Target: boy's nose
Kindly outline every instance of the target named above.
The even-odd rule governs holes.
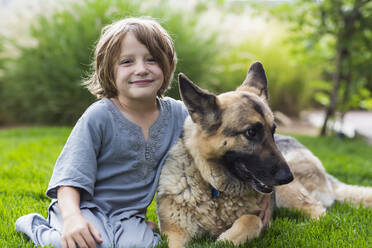
[[[138,62],[136,66],[136,74],[140,75],[145,74],[149,73],[148,72],[147,68],[145,64],[146,63],[140,62]]]

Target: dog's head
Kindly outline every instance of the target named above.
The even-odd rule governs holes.
[[[224,93],[218,96],[200,88],[194,84],[183,74],[179,75],[179,85],[182,99],[188,109],[191,119],[188,126],[192,126],[192,138],[189,145],[192,149],[193,156],[203,160],[204,166],[212,166],[213,168],[202,168],[202,174],[208,172],[212,176],[218,174],[216,171],[222,170],[235,180],[249,184],[257,191],[261,193],[271,193],[274,186],[286,184],[293,180],[293,176],[285,160],[274,142],[274,134],[276,126],[274,122],[274,117],[268,105],[268,98],[267,81],[264,69],[261,63],[257,62],[251,65],[246,78],[236,91]],[[185,125],[185,133],[187,130],[187,125]],[[229,180],[228,176],[223,180]]]

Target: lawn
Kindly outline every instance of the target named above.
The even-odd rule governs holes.
[[[21,128],[0,130],[0,247],[33,247],[32,243],[28,241],[21,235],[14,231],[14,222],[19,216],[33,212],[38,212],[43,215],[47,216],[47,210],[50,200],[44,196],[55,161],[67,138],[71,128],[51,127],[41,127],[39,128]],[[284,209],[276,209],[270,229],[262,234],[259,238],[239,247],[372,247],[372,209],[361,207],[356,208],[349,205],[337,203],[328,209],[328,215],[318,221],[314,221],[298,212],[291,211]],[[320,138],[301,136],[296,136],[301,142],[313,151],[323,162],[328,172],[347,183],[372,186],[372,147],[359,140],[340,140],[334,137]],[[225,243],[214,243],[210,237],[202,237],[190,243],[189,247],[233,247],[233,245]],[[155,207],[153,203],[149,209],[149,219],[156,221]],[[167,247],[165,241],[160,247]]]

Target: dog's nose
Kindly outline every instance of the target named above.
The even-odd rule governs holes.
[[[280,185],[287,184],[291,182],[294,178],[292,172],[288,169],[290,168],[282,169],[278,170],[278,171],[275,175],[275,179],[279,186]]]

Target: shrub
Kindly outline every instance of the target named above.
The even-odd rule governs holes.
[[[8,72],[5,76],[8,100],[7,105],[17,122],[65,124],[74,122],[77,118],[93,99],[85,89],[80,86],[84,71],[88,71],[92,51],[92,47],[103,24],[109,21],[104,15],[109,11],[107,2],[89,1],[86,6],[74,4],[71,11],[65,10],[55,13],[50,17],[40,16],[31,24],[30,37],[36,41],[36,46],[30,47],[17,46],[20,55],[11,61],[8,65]]]
[[[151,15],[162,23],[174,39],[176,44],[179,61],[178,71],[186,72],[190,77],[198,80],[208,73],[208,66],[215,57],[215,41],[212,36],[204,38],[197,35],[195,30],[198,16],[186,15],[180,12],[170,10],[167,5],[144,9],[138,1],[122,0],[89,0],[82,3],[76,3],[65,9],[55,12],[49,17],[42,15],[37,18],[31,26],[30,37],[36,41],[36,45],[32,47],[26,47],[15,44],[20,56],[8,61],[4,86],[6,94],[6,104],[5,108],[11,116],[8,121],[33,123],[54,124],[73,124],[87,107],[95,100],[86,89],[81,86],[82,80],[90,70],[93,57],[94,45],[99,36],[101,28],[115,20],[128,16]],[[177,97],[178,93],[175,87],[169,93],[172,97]]]
[[[156,6],[146,2],[126,0],[88,0],[80,3],[74,3],[47,15],[40,15],[31,23],[30,36],[35,42],[35,46],[22,46],[18,40],[14,42],[19,56],[7,60],[3,68],[4,75],[0,76],[0,95],[4,101],[0,108],[0,122],[15,122],[41,124],[68,125],[73,124],[82,113],[95,99],[81,84],[90,71],[95,43],[99,37],[102,27],[120,18],[131,16],[151,16],[158,20],[168,31],[174,40],[178,57],[178,63],[175,75],[182,72],[202,87],[217,93],[235,89],[244,79],[251,62],[258,60],[263,63],[268,75],[271,104],[274,110],[279,110],[291,115],[296,115],[304,107],[308,106],[313,91],[311,84],[318,77],[318,70],[307,67],[293,58],[290,46],[284,42],[286,30],[282,28],[280,33],[262,30],[262,34],[253,37],[248,34],[239,34],[240,42],[235,45],[230,45],[221,38],[229,34],[224,30],[200,25],[206,9],[196,7],[197,11],[177,10],[169,6],[165,0]],[[172,87],[167,93],[170,97],[179,98],[177,84],[173,81]],[[223,24],[223,17],[218,22]],[[281,29],[278,24],[274,28]]]
[[[283,31],[284,35],[280,36],[271,37],[264,33],[256,37],[244,37],[238,45],[223,50],[229,52],[220,58],[218,73],[218,77],[213,86],[217,92],[222,92],[228,90],[232,90],[239,86],[244,79],[251,63],[255,61],[259,61],[264,65],[268,80],[268,86],[270,97],[270,104],[273,110],[278,110],[292,116],[297,116],[302,109],[309,106],[314,89],[313,84],[319,77],[319,71],[316,67],[310,68],[298,61],[295,57],[291,55],[291,46],[286,42],[285,31]]]
[[[4,57],[3,53],[4,47],[4,40],[2,36],[0,36],[0,99],[5,99],[5,84],[3,78],[3,76],[5,72],[4,64],[6,60]],[[2,104],[0,104],[0,125],[3,124],[9,119],[8,114],[8,113],[5,108],[4,100]]]

